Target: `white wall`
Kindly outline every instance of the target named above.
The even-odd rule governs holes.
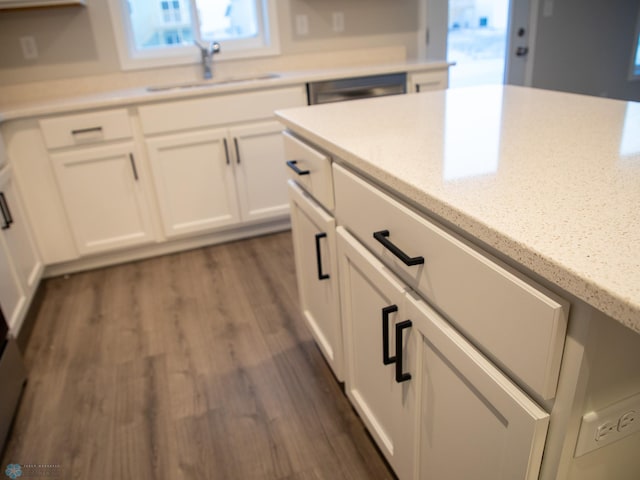
[[[110,76],[119,84],[119,76],[131,78],[145,77],[137,73],[121,72],[106,0],[89,0],[86,7],[72,7],[0,12],[0,87],[21,85],[27,82],[40,82],[64,79],[76,79],[103,75]],[[408,57],[416,56],[419,0],[305,0],[275,0],[278,11],[282,55],[271,63],[281,68],[290,59],[289,65],[292,69],[302,54],[335,52],[372,47],[401,47]],[[26,35],[34,36],[40,54],[37,60],[29,61],[22,58],[19,38]],[[295,35],[293,25],[295,15],[300,13],[308,15],[310,30],[309,35],[303,37]],[[336,34],[330,27],[332,11],[342,11],[345,16],[345,32]],[[233,62],[225,68],[257,69],[269,68],[264,61],[252,62]],[[167,72],[171,75],[177,75],[177,68],[149,72],[148,76],[156,80]],[[199,65],[181,67],[189,75],[197,75]]]

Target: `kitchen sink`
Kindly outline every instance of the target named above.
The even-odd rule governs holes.
[[[209,80],[176,84],[153,86],[149,86],[145,89],[150,92],[158,92],[174,90],[180,90],[213,87],[226,84],[272,79],[280,77],[280,74],[274,73],[267,73],[263,74],[258,74],[243,76],[237,76],[216,78]]]

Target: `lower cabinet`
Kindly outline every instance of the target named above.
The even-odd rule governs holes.
[[[195,233],[203,233],[243,221],[254,221],[286,216],[289,210],[286,186],[286,173],[280,162],[285,154],[281,134],[282,126],[277,122],[264,122],[226,129],[210,129],[180,133],[147,139],[148,152],[165,234],[168,238]]]
[[[339,307],[338,276],[335,234],[335,220],[293,181],[289,181],[289,188],[293,242],[299,294],[302,312],[316,342],[338,379],[343,381],[343,345]]]
[[[206,232],[223,226],[237,223],[240,218],[233,178],[233,169],[229,155],[229,146],[226,129],[209,129],[204,131],[182,133],[147,140],[149,158],[165,235],[169,238],[197,232]]]
[[[0,303],[13,334],[17,334],[25,314],[29,301],[37,286],[43,269],[43,265],[30,229],[26,222],[26,217],[12,175],[11,166],[6,166],[0,172]]]
[[[78,251],[82,254],[91,254],[119,248],[141,245],[153,241],[153,232],[148,203],[141,180],[142,170],[136,158],[135,144],[131,141],[118,144],[77,150],[66,153],[51,154],[51,158],[63,201]]]
[[[342,313],[345,350],[345,382],[347,394],[385,456],[400,479],[453,480],[537,479],[550,417],[446,321],[412,291],[342,227],[337,227],[337,236],[340,270]]]
[[[417,396],[415,375],[416,365],[416,332],[405,322],[404,301],[405,287],[371,254],[340,226],[337,231],[340,268],[341,298],[345,353],[345,392],[399,479],[413,479],[415,434],[416,402]],[[402,375],[412,371],[411,378]]]

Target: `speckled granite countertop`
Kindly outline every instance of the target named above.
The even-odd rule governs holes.
[[[200,84],[201,86],[189,88],[168,88],[164,90],[149,91],[145,87],[111,91],[89,95],[73,96],[46,101],[23,102],[7,104],[0,104],[0,122],[24,118],[81,111],[102,108],[109,108],[163,101],[185,99],[194,97],[227,94],[251,90],[306,84],[308,82],[350,77],[374,75],[399,72],[415,72],[447,69],[450,64],[446,62],[409,62],[313,70],[305,70],[281,72],[274,72],[273,78],[262,78],[266,74],[255,73],[256,80],[245,80],[253,76],[247,75],[214,77],[210,82],[197,80],[175,84],[167,84],[159,80],[150,87],[167,87],[192,84]]]
[[[627,102],[519,87],[487,86],[307,107],[276,112],[285,125],[418,206],[457,227],[466,236],[474,238],[640,333],[640,103]]]

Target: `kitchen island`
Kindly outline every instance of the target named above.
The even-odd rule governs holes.
[[[333,166],[344,345],[346,387],[348,394],[357,372],[351,349],[356,328],[349,324],[349,282],[342,277],[353,275],[348,247],[340,246],[343,237],[373,252],[370,264],[380,263],[403,281],[403,288],[435,309],[447,325],[452,324],[472,346],[489,359],[549,416],[547,439],[530,441],[528,462],[539,462],[539,470],[528,468],[525,478],[561,479],[638,478],[640,463],[635,453],[640,446],[640,435],[626,423],[639,410],[640,376],[635,367],[640,361],[640,234],[640,104],[517,87],[489,86],[421,94],[408,97],[384,98],[276,112],[292,135],[331,158]],[[482,331],[487,318],[479,314],[475,323],[465,320],[450,297],[438,296],[436,278],[425,281],[395,265],[396,259],[376,247],[381,240],[361,231],[357,211],[364,217],[381,217],[370,221],[379,230],[387,204],[393,203],[394,211],[426,223],[471,258],[483,258],[516,284],[523,282],[556,311],[550,335],[560,336],[560,348],[549,347],[549,352],[560,351],[559,371],[547,370],[544,387],[530,380],[529,373],[510,363],[517,354],[497,352],[509,342],[507,330]],[[400,478],[416,475],[428,478],[429,467],[418,465]],[[438,258],[426,256],[423,269],[438,268]],[[399,249],[408,245],[410,235],[398,230]],[[535,315],[517,328],[531,328],[540,318]],[[528,316],[517,311],[511,315],[516,324]],[[465,302],[469,292],[460,287],[460,302]],[[394,231],[385,235],[393,243]]]

